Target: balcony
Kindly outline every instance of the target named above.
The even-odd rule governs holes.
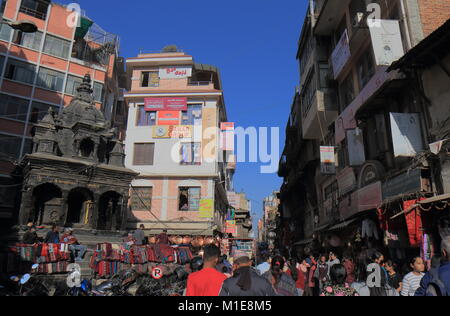
[[[315,11],[317,18],[314,31],[315,35],[331,35],[338,26],[342,19],[351,1],[352,0],[322,0],[320,1],[316,1],[316,6]]]
[[[47,17],[47,13],[50,2],[51,1],[37,0],[24,0],[21,4],[19,11],[20,12],[25,14],[45,21]]]
[[[316,90],[313,95],[313,96],[309,101],[310,103],[305,105],[305,110],[302,116],[303,138],[309,140],[321,140],[328,131],[328,127],[332,124],[338,116],[337,103],[334,92],[330,91]]]

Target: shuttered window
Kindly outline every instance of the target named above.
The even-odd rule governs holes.
[[[154,159],[154,150],[155,144],[153,143],[137,143],[135,144],[134,145],[134,158],[133,165],[153,165]]]

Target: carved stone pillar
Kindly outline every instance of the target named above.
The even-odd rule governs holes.
[[[21,225],[25,225],[30,221],[32,213],[34,209],[33,192],[34,187],[25,185],[24,188],[28,188],[22,191],[22,197],[20,209],[19,214],[19,224]]]

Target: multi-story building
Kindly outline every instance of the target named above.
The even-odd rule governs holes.
[[[228,205],[226,191],[232,187],[232,176],[235,163],[226,164],[228,153],[219,141],[221,123],[227,122],[227,116],[219,71],[213,66],[195,63],[193,57],[173,47],[166,47],[163,51],[156,53],[141,53],[137,57],[127,59],[127,69],[132,89],[124,96],[129,105],[128,124],[126,142],[126,166],[141,174],[132,184],[131,197],[130,227],[135,227],[141,223],[151,232],[156,232],[166,229],[172,234],[191,235],[211,235],[215,230],[224,232],[224,222]]]
[[[122,89],[126,83],[123,59],[118,57],[119,41],[117,36],[104,31],[84,14],[80,14],[79,23],[74,22],[74,13],[65,6],[45,0],[2,0],[1,13],[3,20],[12,22],[26,20],[33,22],[39,30],[34,33],[24,33],[19,30],[14,30],[7,24],[0,24],[0,216],[8,219],[14,203],[15,187],[9,186],[12,182],[9,176],[15,165],[25,154],[31,153],[34,125],[46,114],[49,107],[53,107],[57,113],[70,103],[85,74],[90,74],[97,108],[102,110],[108,122],[119,129],[118,136],[124,140],[126,113]]]
[[[433,140],[429,134],[431,121],[420,91],[411,89],[409,79],[397,71],[389,71],[388,67],[415,46],[450,17],[449,1],[397,0],[393,1],[337,0],[311,0],[301,34],[297,58],[300,64],[300,87],[293,104],[287,130],[286,147],[280,163],[279,175],[285,179],[281,190],[283,229],[287,245],[308,239],[323,231],[327,237],[345,231],[340,235],[353,237],[365,225],[378,221],[376,213],[397,215],[397,227],[402,227],[403,232],[408,231],[411,216],[420,216],[414,207],[421,198],[441,193],[437,188],[442,187],[429,158],[428,146]],[[399,209],[404,210],[407,215],[402,217],[397,214]],[[430,226],[423,230],[430,234],[435,233]],[[411,242],[406,248],[416,244]]]
[[[271,248],[273,248],[275,244],[277,222],[279,218],[279,207],[280,205],[279,192],[274,192],[267,197],[263,199],[263,217],[261,221],[260,236],[260,240],[268,243]]]

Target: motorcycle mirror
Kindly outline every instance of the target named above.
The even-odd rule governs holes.
[[[19,280],[18,276],[11,276],[10,279],[11,280],[15,282],[18,282]]]
[[[30,274],[25,274],[20,281],[20,284],[23,285],[25,284],[30,280],[31,276]]]
[[[32,264],[32,269],[35,270],[39,268],[39,264],[34,264],[33,266]]]

